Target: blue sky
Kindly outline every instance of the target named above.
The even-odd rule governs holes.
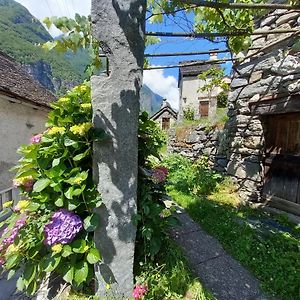
[[[55,16],[61,16],[74,17],[75,13],[86,15],[90,14],[91,0],[15,0],[23,5],[37,18],[42,20],[46,17]],[[179,95],[177,86],[178,72],[178,68],[170,69],[147,71],[144,72],[144,83],[148,85],[152,90],[168,100],[175,109],[178,109]],[[146,53],[180,52],[203,51],[214,49],[225,49],[224,43],[213,43],[206,40],[200,39],[170,38],[161,38],[161,43],[147,47]],[[179,13],[176,18],[165,18],[163,24],[152,24],[147,21],[146,30],[148,31],[191,32],[193,17],[190,13],[187,17],[186,15]],[[177,65],[180,61],[191,60],[197,60],[208,59],[209,55],[200,55],[198,56],[164,57],[160,58],[151,58],[151,64],[156,66],[161,65]],[[223,64],[227,74],[231,71],[231,63]],[[50,28],[50,32],[54,37],[61,33],[54,28]],[[228,54],[219,54],[217,58],[229,57]]]

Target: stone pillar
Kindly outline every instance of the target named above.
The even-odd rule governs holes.
[[[111,139],[107,143],[94,143],[94,177],[103,200],[102,206],[97,210],[101,219],[100,224],[95,234],[95,242],[103,257],[103,261],[96,266],[97,294],[101,299],[107,296],[117,299],[122,299],[126,297],[132,297],[133,281],[133,269],[136,228],[132,222],[132,218],[137,212],[138,137],[139,94],[142,83],[142,73],[144,57],[144,35],[146,0],[92,0],[92,19],[94,36],[100,41],[102,49],[109,59],[110,71],[109,76],[93,76],[92,81],[92,89],[93,121],[95,127],[105,129]]]

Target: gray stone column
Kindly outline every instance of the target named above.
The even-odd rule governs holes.
[[[96,266],[97,288],[97,294],[101,299],[106,296],[121,299],[132,296],[133,282],[133,269],[136,228],[132,222],[132,218],[137,210],[138,137],[139,93],[142,83],[142,74],[144,55],[144,35],[146,0],[92,0],[92,18],[94,35],[102,44],[102,49],[108,56],[110,68],[110,73],[108,77],[95,75],[92,79],[92,90],[93,120],[95,128],[104,128],[111,138],[107,143],[94,143],[94,177],[103,200],[103,204],[97,211],[100,215],[101,220],[100,225],[95,234],[95,242],[103,257],[103,261]]]

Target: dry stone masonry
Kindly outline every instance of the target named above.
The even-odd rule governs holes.
[[[254,36],[253,41],[253,47],[261,47],[261,51],[251,50],[238,56],[246,60],[234,66],[234,77],[231,86],[231,91],[229,95],[229,120],[226,126],[228,130],[229,140],[229,162],[227,168],[228,174],[233,176],[237,179],[241,198],[246,201],[261,201],[261,195],[264,177],[263,170],[263,164],[265,143],[264,134],[264,120],[259,112],[260,102],[268,98],[271,100],[280,97],[287,96],[300,91],[300,60],[299,51],[293,46],[298,39],[299,42],[299,32],[276,35],[271,33],[272,29],[281,29],[300,28],[300,11],[289,11],[277,9],[264,18],[257,22],[258,29],[271,32],[266,36]],[[278,109],[278,103],[270,109]]]
[[[200,125],[196,126],[191,126],[186,129],[183,134],[179,132],[176,133],[176,129],[169,129],[168,148],[168,153],[178,153],[194,161],[204,155],[209,157],[209,162],[213,169],[217,171],[222,173],[226,172],[227,161],[228,163],[226,152],[227,154],[226,130],[216,128],[212,130],[205,125]]]

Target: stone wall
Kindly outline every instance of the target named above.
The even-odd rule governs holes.
[[[173,128],[169,130],[168,149],[168,153],[178,153],[194,161],[204,155],[208,156],[210,164],[214,170],[222,173],[226,172],[227,158],[227,154],[226,129],[217,129],[219,128],[211,129],[204,125],[194,126]]]
[[[267,36],[254,36],[253,41],[253,47],[261,47],[261,51],[252,50],[238,56],[246,58],[243,62],[234,66],[234,78],[231,85],[231,91],[229,95],[229,120],[227,126],[229,138],[229,147],[227,173],[235,177],[239,184],[240,195],[243,200],[255,202],[260,201],[263,182],[264,135],[263,124],[263,118],[251,110],[252,105],[259,103],[265,96],[284,95],[288,95],[300,91],[300,61],[299,50],[292,48],[297,39],[297,34],[288,33],[282,34],[272,34],[271,29],[283,29],[300,28],[300,11],[275,10],[257,23],[258,28],[262,30],[271,31]]]

